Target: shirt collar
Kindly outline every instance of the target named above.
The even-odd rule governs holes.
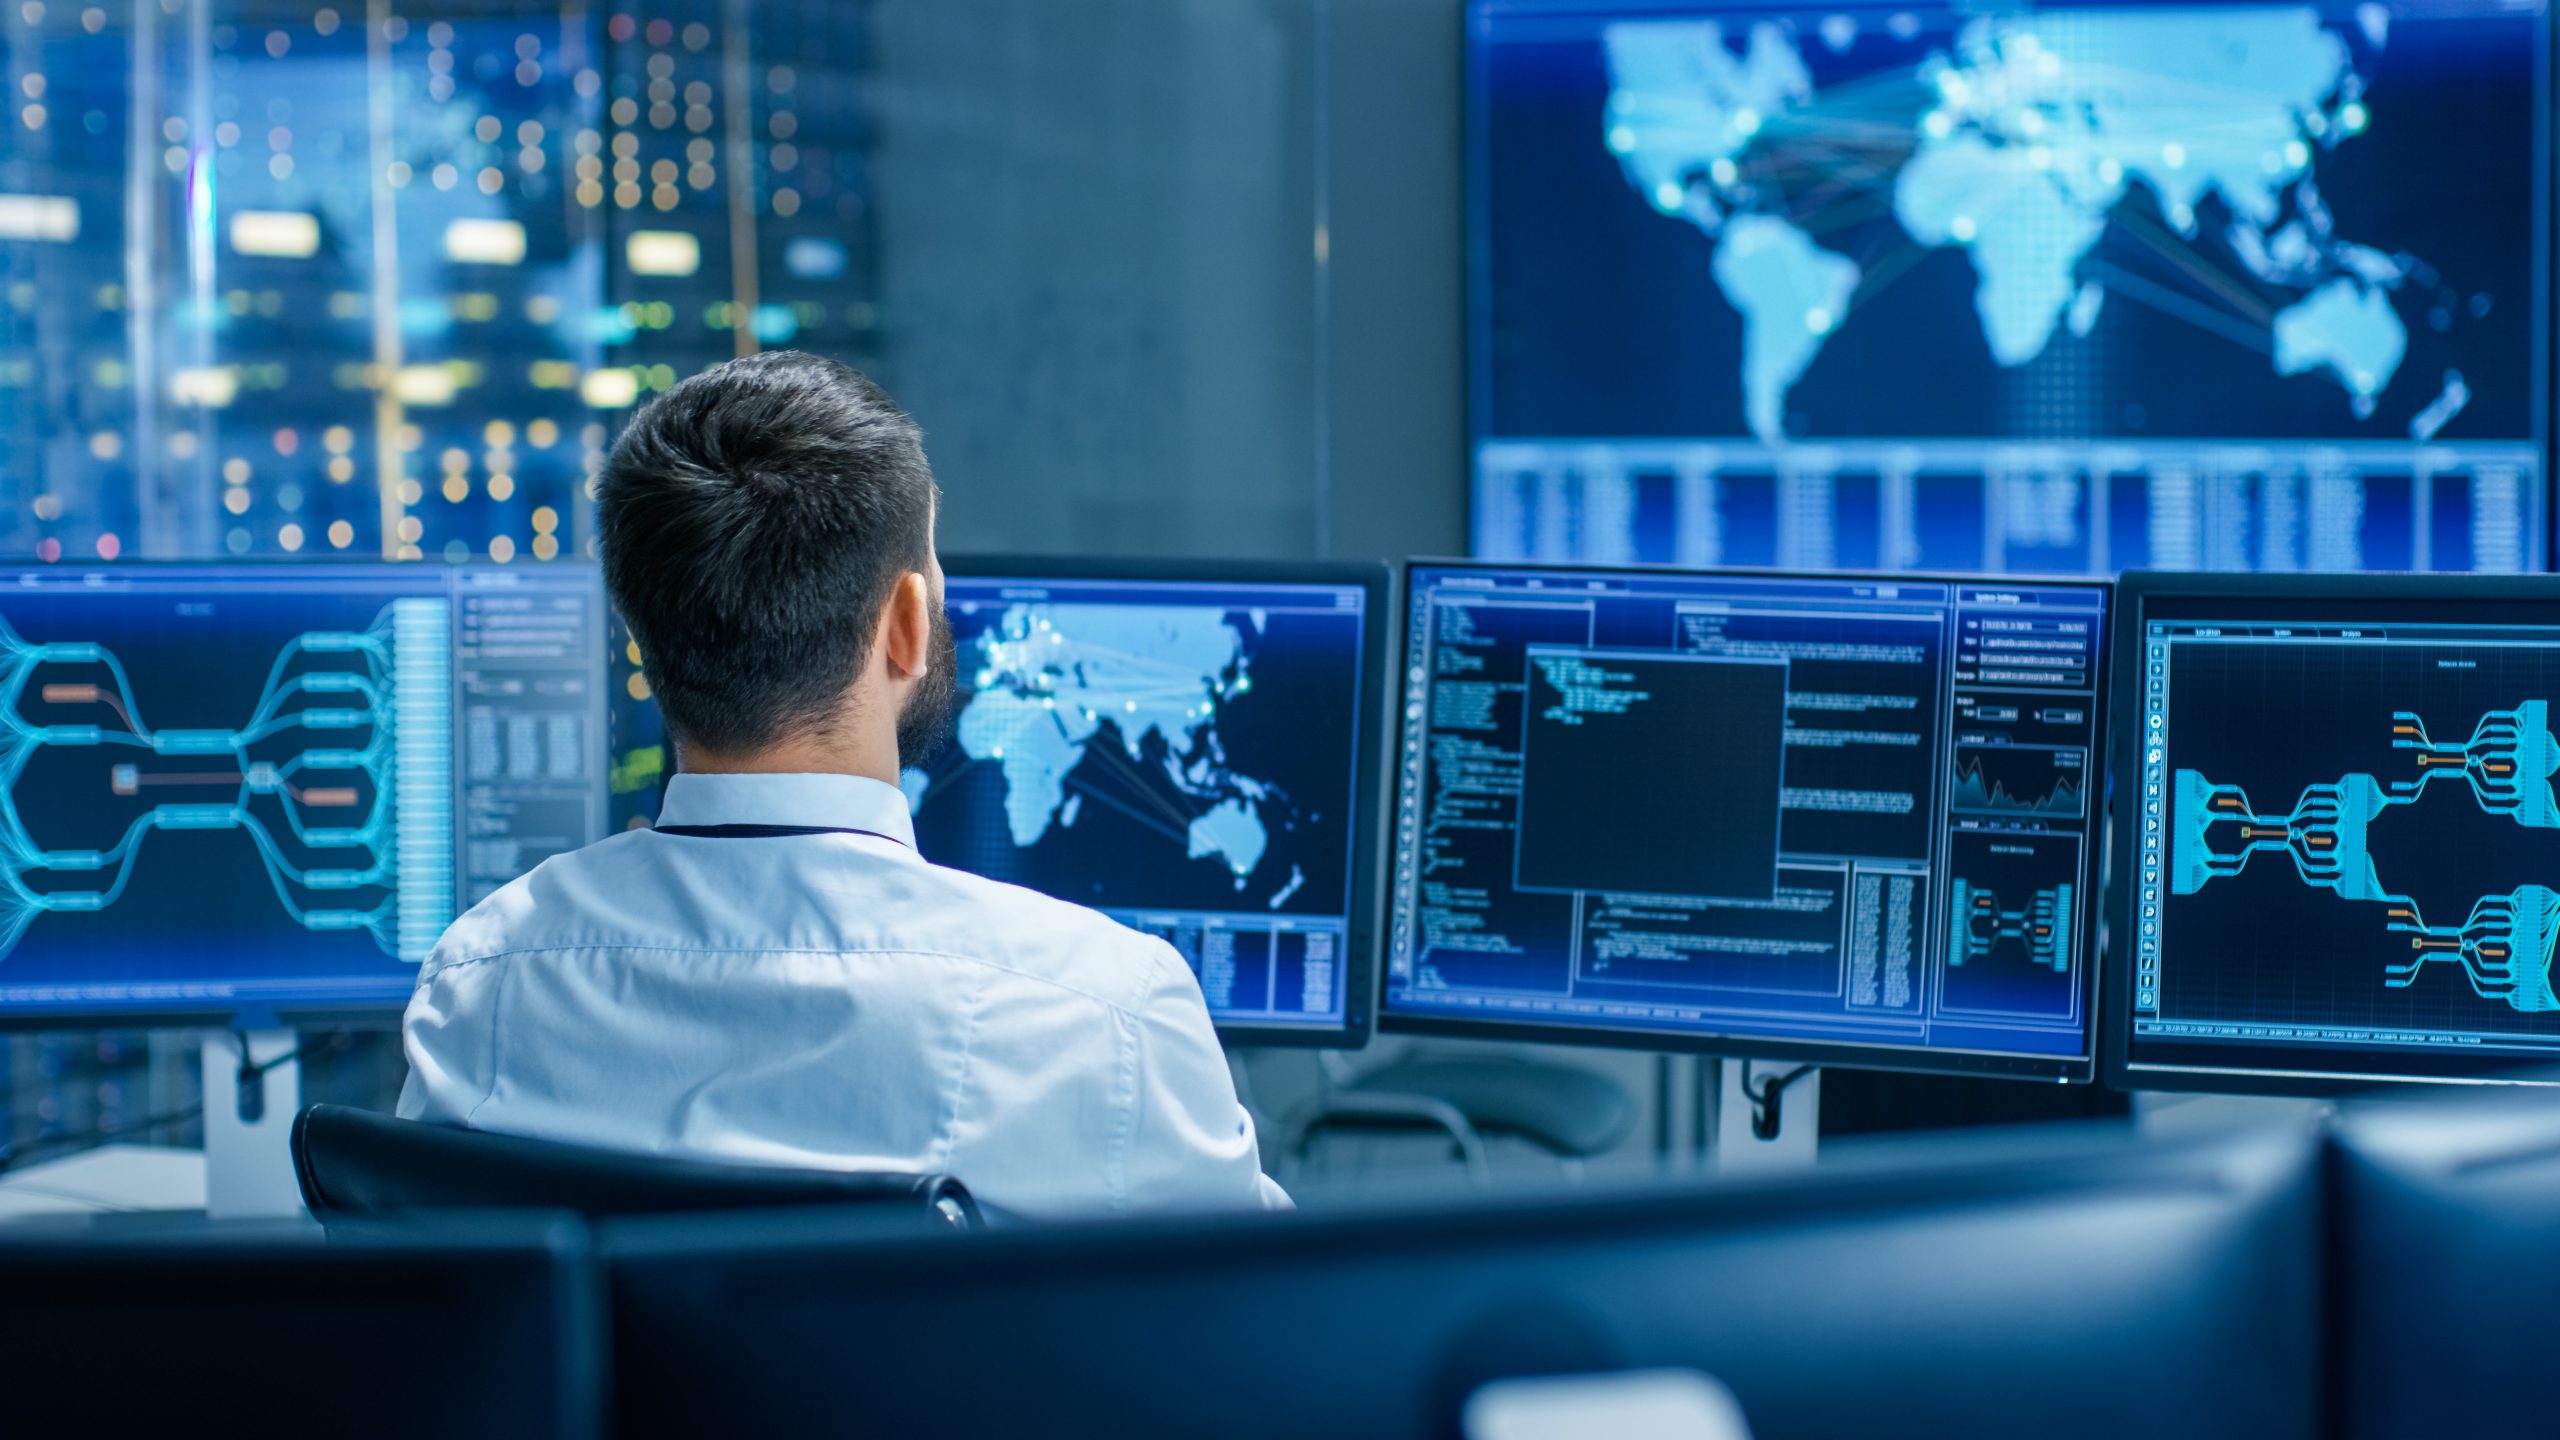
[[[678,774],[668,779],[658,819],[660,825],[708,826],[746,824],[840,828],[870,832],[915,848],[909,807],[901,789],[871,778],[840,774]]]

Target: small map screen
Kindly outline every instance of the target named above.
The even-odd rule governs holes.
[[[1194,968],[1214,1016],[1226,1025],[1332,1028],[1345,1023],[1358,762],[1373,723],[1361,710],[1366,591],[1359,585],[1184,583],[950,576],[945,597],[959,653],[961,693],[952,740],[927,764],[902,777],[926,858],[1093,907],[1172,944]]]

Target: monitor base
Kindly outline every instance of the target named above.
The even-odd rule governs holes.
[[[1817,1159],[1821,1073],[1810,1068],[1790,1081],[1784,1079],[1794,1071],[1749,1061],[1721,1060],[1723,1074],[1719,1086],[1719,1116],[1713,1152],[1713,1167],[1722,1174],[1759,1173],[1809,1167]],[[1785,1080],[1781,1098],[1767,1102],[1776,1123],[1768,1138],[1762,1138],[1760,1093]]]
[[[290,1030],[206,1031],[202,1047],[204,1109],[205,1207],[213,1219],[295,1217],[305,1214],[290,1149],[290,1132],[301,1102],[297,1035]],[[245,1063],[252,1073],[248,1080],[241,1079]]]

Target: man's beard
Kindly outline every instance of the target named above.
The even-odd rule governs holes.
[[[945,609],[937,604],[933,612],[928,666],[900,713],[895,735],[901,768],[920,768],[941,748],[950,731],[957,688],[956,641]]]

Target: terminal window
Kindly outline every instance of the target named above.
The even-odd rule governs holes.
[[[1525,890],[1617,889],[1736,899],[1771,900],[1776,888],[1782,722],[1788,669],[1784,660],[1532,647],[1528,653],[1521,765],[1540,782],[1522,785],[1516,886]],[[1628,764],[1630,756],[1646,756],[1654,763]]]
[[[499,572],[495,567],[167,566],[105,570],[0,569],[0,1015],[392,1007],[406,1000],[419,964],[456,913],[548,856],[598,839],[605,823],[602,603],[591,568]]]
[[[2454,1077],[2560,1058],[2560,1004],[2551,969],[2560,929],[2560,816],[2552,786],[2560,761],[2550,702],[2560,691],[2560,627],[2515,622],[2516,607],[2466,603],[2285,602],[2150,596],[2143,616],[2142,771],[2129,1061],[2133,1064],[2301,1075]]]
[[[2540,2],[1834,8],[1552,0],[1478,0],[1470,10],[1475,553],[1503,559],[2100,574],[2126,569],[2519,571],[2545,564],[2550,35]]]
[[[1415,566],[1407,592],[1406,689],[1386,1002],[1390,1015],[1660,1037],[1750,1037],[1833,1047],[1882,1063],[1996,1064],[1990,1056],[2059,1074],[2087,1074],[2093,798],[2106,596],[2100,587],[1628,571]]]
[[[922,854],[933,860],[1090,906],[1173,945],[1196,972],[1214,1018],[1226,1025],[1338,1028],[1346,1019],[1353,880],[1359,758],[1371,732],[1361,708],[1366,591],[1358,585],[1187,583],[952,576],[945,597],[959,651],[961,690],[952,742],[904,778]]]

